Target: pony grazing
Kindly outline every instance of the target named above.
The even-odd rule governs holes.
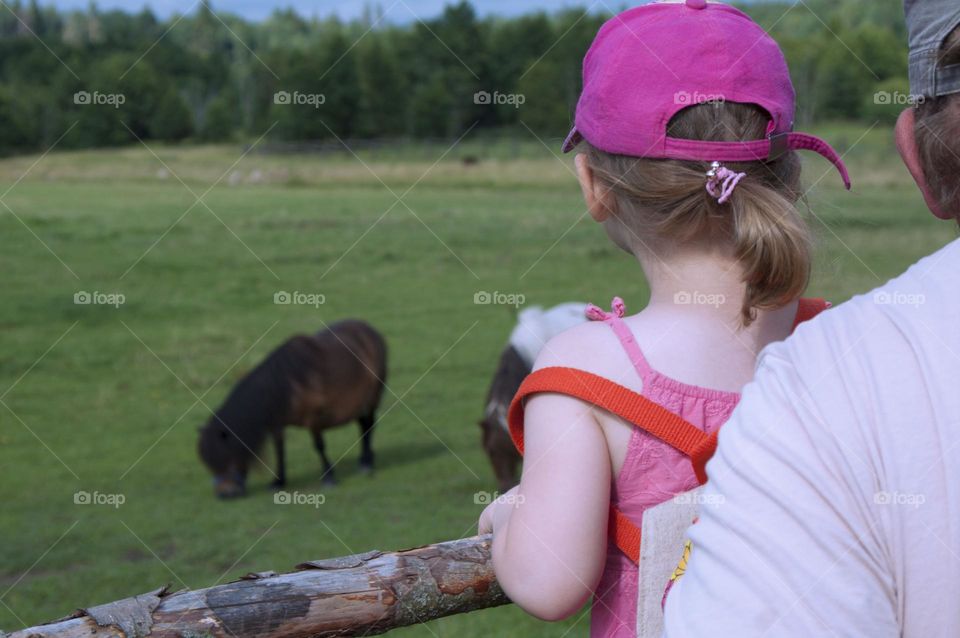
[[[482,444],[490,460],[501,492],[507,491],[517,483],[517,471],[520,459],[508,432],[507,413],[510,403],[525,377],[531,372],[534,361],[545,343],[561,332],[586,321],[586,304],[570,302],[558,305],[545,310],[535,305],[519,313],[517,324],[511,334],[508,344],[501,353],[497,370],[489,388],[484,415],[480,423],[482,430]]]
[[[323,431],[357,419],[362,440],[360,468],[367,473],[373,469],[372,432],[386,378],[387,347],[384,338],[368,324],[360,320],[350,319],[331,324],[329,328],[313,335],[298,335],[291,337],[235,385],[225,400],[201,430],[198,444],[200,457],[213,474],[216,495],[225,498],[245,495],[247,471],[269,433],[273,441],[277,456],[274,488],[285,486],[284,428],[290,424],[309,429],[322,462],[324,484],[334,484],[334,471],[325,452]]]

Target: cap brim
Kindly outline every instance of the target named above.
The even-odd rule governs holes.
[[[562,146],[562,152],[565,153],[570,152],[574,148],[585,138],[577,131],[576,127],[572,127]]]

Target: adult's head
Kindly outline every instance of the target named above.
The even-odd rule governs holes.
[[[910,89],[915,105],[907,108],[899,117],[896,128],[896,142],[902,158],[919,187],[930,210],[939,218],[960,220],[960,4],[955,0],[905,0],[904,4],[909,37],[910,54],[909,61]]]

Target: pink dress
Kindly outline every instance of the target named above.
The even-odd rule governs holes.
[[[610,503],[639,526],[644,511],[698,485],[689,457],[638,428],[634,428],[623,465],[612,486]],[[592,305],[587,314],[593,320],[604,320],[614,331],[643,382],[641,394],[673,412],[708,434],[715,432],[730,416],[740,397],[739,393],[715,390],[683,383],[663,375],[651,368],[629,329],[621,319],[623,312],[622,301],[615,300],[613,313],[605,313]],[[612,543],[609,543],[605,568],[595,594],[591,612],[591,638],[635,638],[638,588],[638,567]]]

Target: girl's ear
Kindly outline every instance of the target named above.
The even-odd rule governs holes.
[[[610,217],[613,199],[611,193],[596,182],[586,154],[578,153],[575,157],[575,163],[577,174],[581,189],[588,212],[595,221],[600,222],[606,221]]]
[[[915,111],[912,106],[905,109],[898,118],[895,130],[895,142],[901,157],[920,190],[928,207],[935,216],[941,219],[951,219],[955,217],[943,211],[936,197],[932,192],[928,184],[921,165],[915,134]]]

